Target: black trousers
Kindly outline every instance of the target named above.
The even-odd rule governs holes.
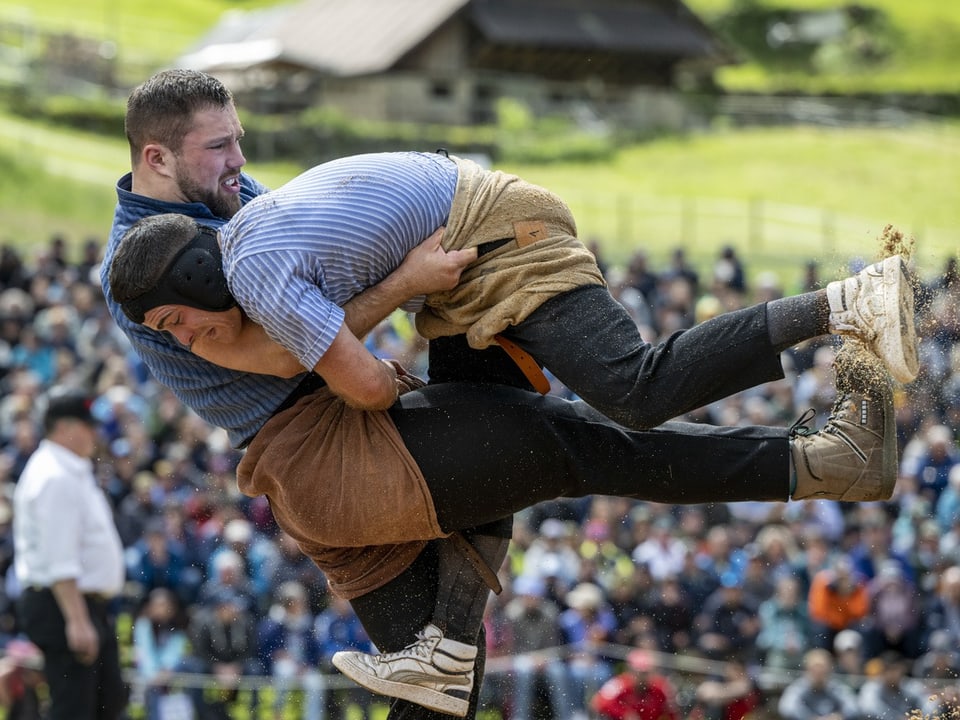
[[[787,499],[789,488],[789,441],[786,427],[723,427],[671,421],[649,431],[632,431],[621,427],[582,402],[572,402],[508,387],[447,383],[405,395],[390,413],[405,443],[426,478],[441,526],[446,531],[476,527],[508,516],[535,503],[559,497],[573,498],[596,494],[621,496],[672,504]]]
[[[81,663],[67,645],[64,617],[50,589],[26,589],[16,603],[18,619],[25,634],[44,653],[44,672],[50,695],[50,710],[46,720],[118,720],[127,703],[128,690],[122,678],[115,625],[106,600],[85,596],[91,620],[100,638],[100,648],[97,660],[89,665]]]
[[[670,337],[655,346],[643,341],[633,319],[603,286],[586,286],[552,297],[520,324],[507,329],[502,334],[516,342],[588,404],[622,425],[636,430],[650,429],[690,411],[757,385],[784,378],[779,353],[770,343],[766,307],[762,304],[720,315]],[[431,382],[474,381],[478,372],[495,372],[498,377],[510,377],[510,370],[492,370],[494,351],[474,361],[466,351],[463,336],[431,342],[430,373]]]

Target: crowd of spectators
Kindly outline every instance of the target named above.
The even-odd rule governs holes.
[[[815,716],[792,710],[803,698],[836,696],[838,717],[883,718],[923,699],[922,713],[955,702],[960,670],[960,316],[960,282],[954,257],[941,268],[916,268],[917,319],[921,337],[922,376],[895,394],[901,464],[897,491],[889,502],[846,504],[823,501],[674,506],[603,497],[546,502],[517,515],[511,554],[501,573],[505,592],[491,600],[487,613],[488,673],[482,701],[512,720],[550,714],[559,720],[612,715],[604,698],[627,692],[640,720],[656,704],[662,717],[739,718],[767,701],[785,718]],[[279,719],[289,703],[300,703],[304,718],[343,717],[349,704],[368,712],[372,698],[345,683],[324,694],[332,653],[344,648],[373,649],[348,605],[328,594],[323,576],[274,523],[265,500],[240,496],[233,475],[240,456],[220,430],[209,427],[152,378],[106,313],[97,280],[100,244],[87,241],[75,258],[64,238],[56,238],[35,258],[6,245],[0,251],[0,574],[0,645],[17,639],[9,498],[23,465],[39,441],[43,399],[55,385],[92,391],[103,437],[95,472],[112,503],[126,552],[128,586],[119,609],[130,618],[128,667],[141,717],[159,718],[163,705],[186,701],[204,718],[227,718],[238,701],[272,707]],[[613,291],[651,342],[713,315],[784,294],[786,281],[769,274],[752,277],[731,245],[706,269],[696,269],[678,248],[661,270],[640,251],[622,268],[598,258]],[[787,377],[690,413],[687,420],[712,423],[789,425],[811,406],[822,424],[835,400],[830,338],[793,348],[783,356]],[[368,336],[369,347],[424,375],[426,350],[407,315],[398,312]],[[819,266],[811,261],[789,292],[820,288]],[[643,699],[653,686],[664,699]]]

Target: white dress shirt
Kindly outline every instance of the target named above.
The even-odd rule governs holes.
[[[94,478],[92,462],[45,438],[28,461],[15,487],[13,502],[13,522],[15,573],[21,587],[48,587],[61,580],[75,579],[80,592],[114,596],[121,591],[124,580],[123,548],[108,501]]]

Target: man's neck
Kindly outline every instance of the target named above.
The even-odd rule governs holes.
[[[89,459],[90,455],[88,445],[88,441],[68,431],[62,431],[60,432],[54,432],[47,436],[47,440],[69,451],[80,458]]]
[[[146,197],[165,202],[177,203],[186,202],[180,194],[176,184],[171,182],[167,179],[148,173],[139,172],[135,169],[132,173],[131,192]]]

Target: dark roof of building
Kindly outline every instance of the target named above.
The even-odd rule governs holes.
[[[353,76],[387,71],[461,10],[487,43],[513,47],[528,46],[546,50],[589,51],[670,56],[680,58],[703,58],[720,53],[713,35],[682,3],[671,0],[348,0],[303,0],[297,4],[247,12],[231,11],[178,64],[203,70],[236,69],[268,62],[287,62],[337,76]]]
[[[476,0],[470,7],[470,17],[484,36],[494,42],[511,45],[525,44],[554,49],[613,51],[634,54],[651,54],[696,57],[717,53],[715,38],[682,4],[667,4],[640,0],[481,0]]]

